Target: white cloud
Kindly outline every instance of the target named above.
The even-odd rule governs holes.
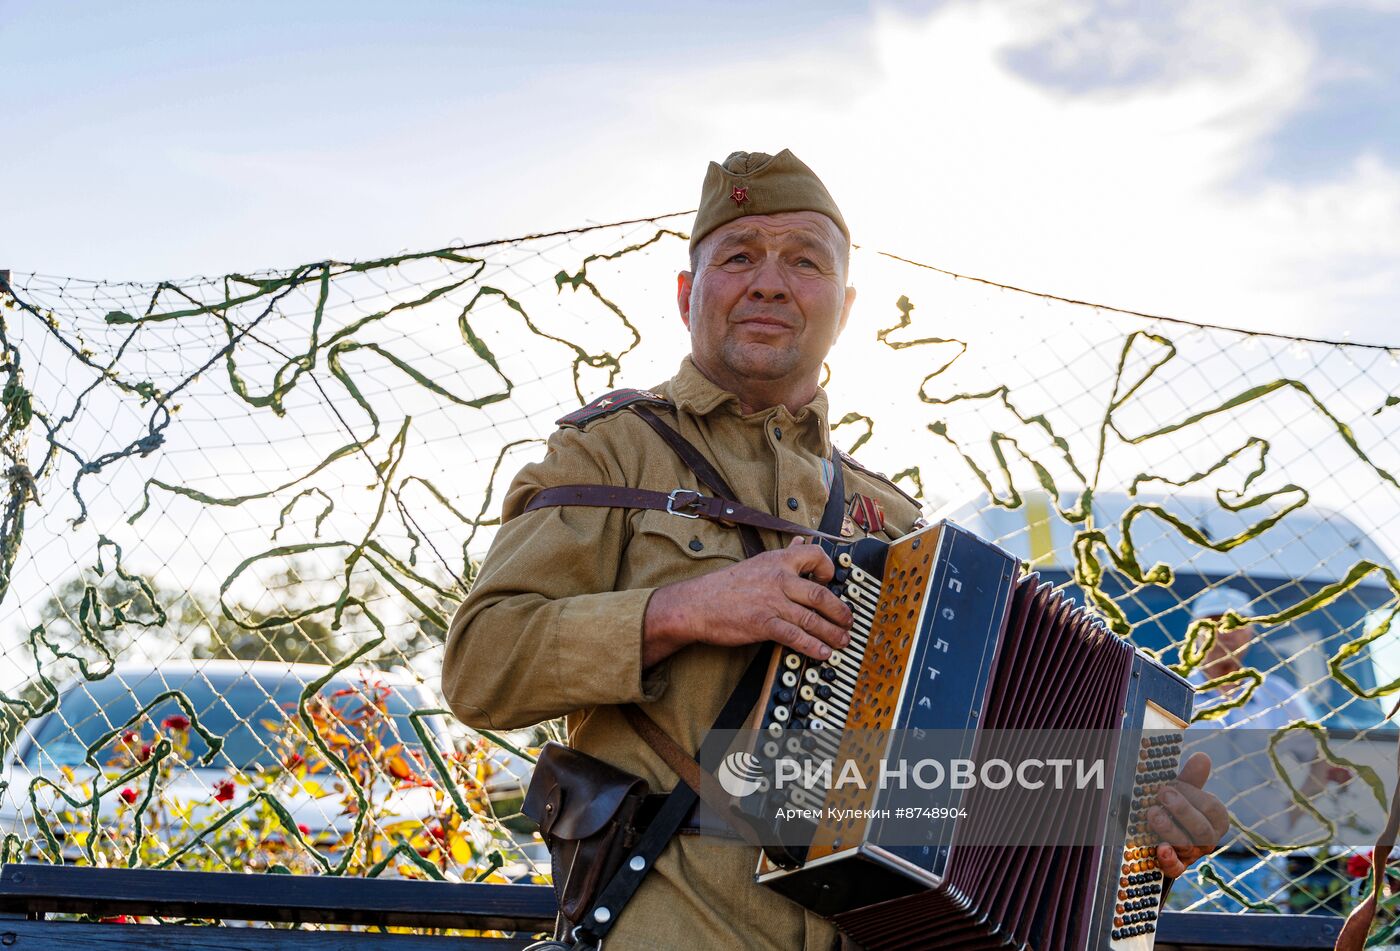
[[[1282,10],[1270,4],[1185,4],[1165,21],[1157,6],[1135,17],[1034,3],[953,3],[922,19],[885,11],[872,24],[867,54],[840,60],[803,55],[682,72],[643,90],[644,113],[685,117],[656,140],[656,175],[699,174],[695,156],[720,156],[730,149],[791,147],[824,175],[862,242],[944,266],[1027,286],[1190,318],[1277,330],[1385,339],[1380,319],[1400,302],[1400,172],[1377,157],[1365,157],[1324,183],[1298,184],[1252,178],[1268,139],[1326,78],[1311,40]],[[1082,74],[1149,78],[1077,92],[1031,81],[1008,65],[1009,52],[1046,43],[1045,63]]]

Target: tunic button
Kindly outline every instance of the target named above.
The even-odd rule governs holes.
[[[783,435],[782,431],[780,427],[775,427],[773,431],[776,439],[780,441],[782,439]]]
[[[800,507],[797,499],[793,497],[789,497],[786,502],[788,509],[795,511]]]
[[[697,538],[693,538],[689,543],[689,548],[693,551],[698,552],[704,549],[704,544]]]

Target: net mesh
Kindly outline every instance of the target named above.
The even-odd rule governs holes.
[[[485,736],[453,725],[436,691],[445,629],[495,531],[500,501],[513,471],[538,454],[557,417],[615,386],[649,387],[670,376],[688,341],[670,303],[689,217],[677,215],[478,245],[175,282],[123,283],[12,273],[0,294],[6,500],[0,534],[5,860],[538,882],[543,854],[518,810],[531,752],[554,728]],[[1389,630],[1400,586],[1391,566],[1400,511],[1396,349],[1249,333],[1115,310],[977,280],[860,248],[851,267],[861,298],[826,370],[836,441],[920,499],[931,516],[946,515],[1003,545],[1090,604],[1119,632],[1201,682],[1212,703],[1197,716],[1294,735],[1325,726],[1367,743],[1393,745],[1380,699],[1400,687],[1400,659]],[[1225,853],[1192,869],[1174,898],[1180,908],[1344,911],[1362,887],[1347,819],[1379,802],[1389,778],[1324,743],[1312,757],[1270,759],[1305,821],[1244,823]],[[1243,628],[1252,636],[1242,669],[1220,675],[1211,645]],[[1236,591],[1223,618],[1193,618],[1210,592]]]

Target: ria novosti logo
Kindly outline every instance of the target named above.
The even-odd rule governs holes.
[[[998,792],[1011,786],[1028,791],[1103,790],[1106,786],[1106,764],[1104,759],[1030,758],[1013,762],[995,757],[984,761],[959,758],[946,761],[932,758],[875,763],[879,773],[870,776],[871,763],[863,765],[852,759],[843,760],[839,768],[833,759],[811,759],[779,758],[768,765],[776,772],[770,782],[762,760],[750,752],[740,750],[727,755],[714,773],[721,787],[733,797],[742,799],[771,787],[780,790],[794,786],[809,790],[875,789],[965,790],[981,787]]]
[[[716,777],[721,787],[733,797],[742,799],[755,794],[764,784],[764,773],[759,759],[751,753],[743,750],[730,753],[724,758],[716,772]]]

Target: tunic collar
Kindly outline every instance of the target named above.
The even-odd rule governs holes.
[[[739,397],[710,381],[696,366],[688,354],[682,361],[679,370],[669,383],[669,396],[678,408],[698,416],[707,416],[719,412],[727,413],[744,422],[766,422],[771,418],[781,424],[795,426],[800,430],[812,432],[816,436],[822,455],[829,455],[831,451],[830,433],[827,416],[829,408],[828,397],[824,389],[818,387],[814,398],[794,415],[781,405],[746,415],[741,415]]]

